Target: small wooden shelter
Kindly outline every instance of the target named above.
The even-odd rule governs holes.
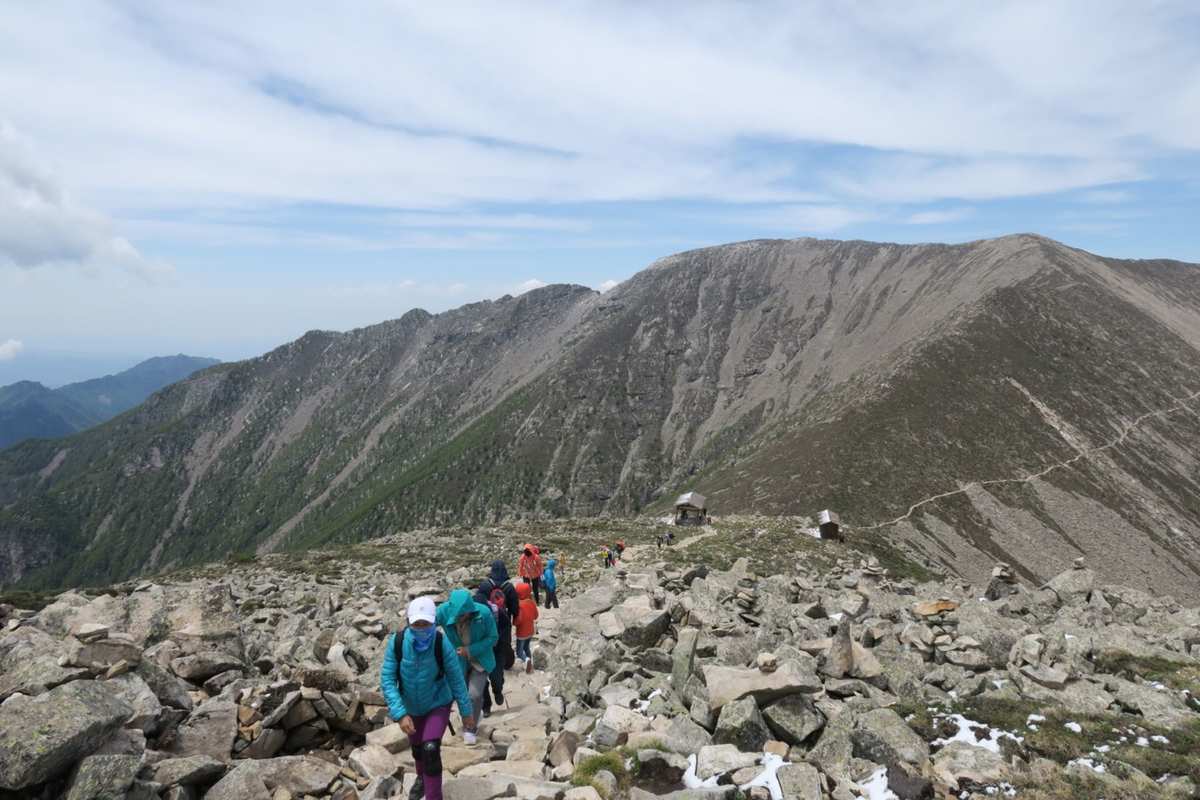
[[[705,496],[695,492],[687,492],[679,496],[675,504],[675,525],[703,525],[707,523],[708,519]]]
[[[841,539],[840,528],[840,520],[837,514],[830,510],[822,510],[818,516],[819,530],[821,539]]]

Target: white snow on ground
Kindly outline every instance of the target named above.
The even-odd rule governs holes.
[[[689,789],[717,789],[720,776],[719,774],[702,781],[698,778],[697,771],[697,757],[695,753],[688,756],[688,769],[684,772],[683,780],[685,787]]]
[[[1149,741],[1146,737],[1140,736],[1136,740],[1135,745],[1139,747],[1149,747],[1150,745]]]
[[[739,787],[743,792],[755,787],[766,787],[770,793],[772,800],[783,800],[783,792],[776,773],[780,768],[789,764],[780,756],[770,753],[765,753],[762,762],[764,770],[751,781]]]
[[[1096,762],[1089,758],[1078,758],[1068,762],[1067,766],[1084,766],[1098,773],[1102,774],[1106,772],[1106,768],[1104,764]]]
[[[1019,743],[1023,742],[1023,738],[1012,733],[985,726],[980,723],[972,721],[960,714],[953,714],[944,718],[955,722],[958,729],[953,737],[938,739],[931,743],[936,746],[944,746],[954,742],[960,742],[973,746],[981,747],[997,754],[1000,752],[1000,740],[1005,737]],[[988,728],[990,734],[985,738],[979,738],[975,730],[981,728]]]
[[[1150,740],[1165,745],[1170,744],[1170,740],[1166,737],[1161,735],[1151,735]]]
[[[637,703],[639,711],[644,713],[648,708],[654,698],[661,695],[662,693],[661,689],[656,689],[650,693],[645,700],[639,700]]]
[[[1070,721],[1064,724],[1065,728],[1075,733],[1082,733],[1082,727],[1076,722]]]
[[[866,781],[860,782],[860,786],[865,793],[866,800],[899,800],[898,796],[888,788],[886,768],[880,768],[869,777]]]

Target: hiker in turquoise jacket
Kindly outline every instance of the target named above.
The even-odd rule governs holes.
[[[447,601],[437,607],[436,618],[461,660],[466,679],[472,709],[481,709],[483,694],[486,688],[489,675],[495,667],[494,649],[498,641],[498,633],[495,621],[489,607],[474,600],[470,591],[463,587],[452,591]],[[464,743],[475,744],[477,720],[464,718]]]
[[[548,555],[545,561],[542,579],[542,584],[546,591],[545,609],[559,608],[557,593],[557,582],[556,569],[558,562],[554,556]]]
[[[387,701],[389,713],[409,738],[421,791],[427,800],[441,800],[442,765],[440,751],[442,738],[449,723],[452,698],[456,700],[464,722],[472,718],[474,710],[460,662],[448,635],[439,635],[436,626],[436,609],[432,598],[425,596],[414,599],[408,609],[408,628],[390,636],[386,641],[379,685]],[[396,652],[398,642],[400,646],[399,660]]]

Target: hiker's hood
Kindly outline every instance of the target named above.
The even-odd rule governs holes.
[[[517,593],[520,600],[532,599],[532,588],[530,584],[522,583],[517,585]]]
[[[497,559],[492,562],[489,577],[492,582],[497,586],[502,586],[504,582],[509,581],[509,574],[503,560]]]
[[[557,564],[557,559],[553,557],[549,557],[545,562],[545,566],[547,570],[553,571]]]
[[[451,592],[446,602],[442,604],[445,622],[452,624],[456,622],[463,613],[473,613],[475,609],[475,604],[470,591],[464,588],[458,588]]]
[[[493,584],[491,580],[485,580],[480,583],[473,596],[473,600],[481,604],[488,604],[490,592],[493,587]]]
[[[534,555],[538,555],[539,551],[538,547],[531,543],[527,543],[522,546],[522,551],[526,553]]]

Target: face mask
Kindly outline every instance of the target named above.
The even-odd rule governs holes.
[[[437,629],[431,626],[426,628],[411,628],[414,648],[417,652],[423,652],[429,649],[434,640]]]

